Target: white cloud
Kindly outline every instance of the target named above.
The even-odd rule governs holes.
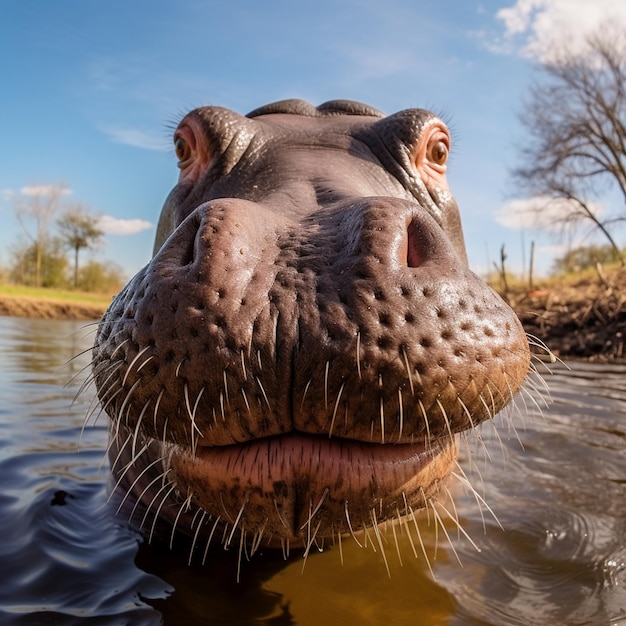
[[[70,188],[58,184],[56,185],[32,185],[23,187],[20,189],[20,193],[27,196],[36,197],[43,197],[52,196],[57,194],[63,196],[70,195],[74,192]],[[10,191],[9,189],[4,191]]]
[[[152,223],[138,218],[132,219],[118,219],[108,215],[104,215],[99,218],[98,222],[98,226],[105,234],[122,235],[128,235],[135,234],[153,227]]]
[[[574,201],[563,199],[552,199],[545,197],[534,197],[526,199],[515,199],[508,202],[495,212],[494,217],[497,223],[506,228],[515,229],[539,229],[554,232],[561,231],[563,218],[575,212],[580,212],[578,204]],[[591,207],[598,216],[603,213],[603,206],[599,204],[592,204]]]
[[[164,137],[160,137],[140,130],[128,128],[102,128],[103,132],[109,136],[114,142],[144,149],[158,151],[168,151],[169,144]]]
[[[506,51],[517,41],[521,53],[544,63],[552,61],[566,48],[571,52],[577,54],[583,53],[586,48],[586,37],[603,25],[610,25],[614,28],[626,28],[626,3],[622,0],[518,0],[513,6],[501,9],[497,13],[497,18],[503,21],[505,29],[505,38],[490,45],[492,51]]]

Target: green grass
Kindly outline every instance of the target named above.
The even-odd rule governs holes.
[[[40,288],[9,284],[0,284],[0,296],[4,295],[30,298],[37,299],[50,299],[68,302],[85,303],[107,307],[111,301],[111,295],[49,288]]]

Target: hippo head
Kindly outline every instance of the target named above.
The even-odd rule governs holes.
[[[180,179],[166,200],[159,222],[153,258],[122,290],[101,320],[94,348],[94,375],[101,403],[111,419],[111,456],[114,474],[129,499],[143,504],[143,524],[153,516],[194,536],[216,533],[228,546],[234,535],[249,544],[304,544],[367,528],[425,507],[455,466],[457,435],[500,412],[520,387],[529,367],[529,347],[514,312],[468,268],[459,215],[446,181],[446,164],[452,139],[445,123],[428,111],[412,108],[387,117],[371,107],[350,101],[331,101],[317,107],[292,99],[263,107],[245,117],[217,106],[197,109],[185,116],[173,135]]]

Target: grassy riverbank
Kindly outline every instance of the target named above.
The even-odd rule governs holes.
[[[626,269],[615,266],[606,268],[600,272],[592,270],[577,274],[540,280],[530,289],[526,284],[512,283],[504,294],[498,285],[494,285],[517,313],[526,331],[546,344],[555,355],[561,358],[576,358],[602,362],[626,362]],[[88,320],[100,318],[108,306],[114,294],[97,294],[47,289],[39,289],[10,285],[0,285],[0,315],[54,319],[71,319]]]
[[[50,319],[71,319],[84,320],[99,319],[111,301],[112,294],[97,294],[74,291],[29,287],[14,285],[0,285],[0,315],[19,317]]]

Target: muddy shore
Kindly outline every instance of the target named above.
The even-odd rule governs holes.
[[[519,286],[509,289],[503,296],[517,313],[527,333],[547,345],[554,356],[563,359],[583,359],[596,362],[626,362],[626,268],[601,275],[590,274],[576,279],[553,279],[531,290]],[[90,303],[18,296],[0,295],[0,315],[48,319],[98,320],[104,312],[105,306]],[[536,353],[546,352],[539,349]]]
[[[503,295],[518,315],[527,333],[545,343],[556,357],[563,359],[583,359],[595,362],[626,363],[626,269],[617,269],[610,272],[591,274],[577,278],[551,279],[546,286],[531,291],[518,287]]]
[[[98,320],[105,311],[105,306],[78,301],[74,302],[49,298],[39,298],[23,296],[13,296],[0,294],[0,315],[5,316],[46,319],[81,320]]]

